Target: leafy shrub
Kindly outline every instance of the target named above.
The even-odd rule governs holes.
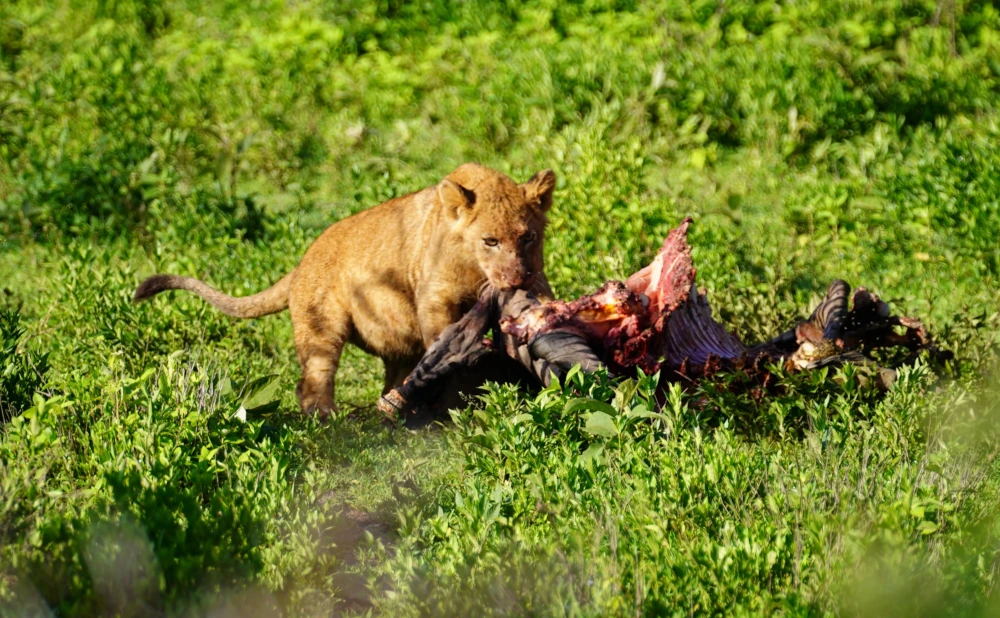
[[[17,536],[24,544],[0,546],[6,567],[26,578],[49,604],[74,614],[97,615],[112,610],[124,599],[153,612],[197,600],[197,590],[208,594],[217,586],[238,586],[252,575],[272,580],[276,586],[299,569],[311,571],[324,564],[321,556],[290,552],[284,544],[299,545],[298,534],[313,535],[323,524],[322,511],[297,511],[288,500],[293,493],[318,491],[312,470],[295,456],[296,432],[268,426],[264,416],[238,420],[235,410],[258,392],[233,388],[230,381],[197,366],[181,365],[175,354],[161,371],[148,370],[138,377],[119,380],[104,402],[91,409],[59,398],[36,398],[34,406],[7,424],[0,447],[4,462],[16,462],[1,486],[3,537]],[[110,570],[117,562],[122,569],[139,569],[134,580]],[[138,556],[114,558],[114,551],[139,552]],[[286,523],[295,520],[297,530],[284,537]],[[267,399],[252,409],[267,411]],[[42,474],[41,481],[29,481],[29,475]],[[112,553],[94,557],[93,551]]]
[[[0,307],[0,421],[5,421],[30,407],[33,395],[41,386],[48,367],[47,356],[19,349],[25,330],[21,325],[19,308],[4,302]]]
[[[483,409],[453,415],[456,426],[451,438],[468,474],[465,481],[440,494],[437,503],[404,511],[401,554],[388,563],[396,593],[384,601],[383,611],[428,615],[465,615],[472,612],[547,613],[568,607],[584,615],[663,614],[681,606],[709,613],[769,614],[779,610],[807,614],[833,600],[844,581],[828,578],[877,547],[885,554],[914,548],[918,540],[957,526],[990,521],[987,513],[962,512],[969,490],[993,469],[996,405],[981,409],[989,421],[955,422],[965,414],[961,387],[933,397],[927,369],[920,366],[904,372],[886,400],[867,399],[849,374],[843,391],[767,400],[760,406],[731,400],[720,406],[715,394],[684,394],[677,384],[661,400],[654,376],[614,383],[577,374],[527,400],[508,387],[483,396]],[[929,575],[956,599],[982,573],[953,577],[969,557],[957,546],[955,561],[939,562]],[[754,440],[732,427],[755,413],[770,424],[770,439]],[[781,438],[797,416],[808,424],[802,444]],[[990,553],[989,540],[969,540],[980,558]],[[988,427],[992,438],[969,436]],[[820,374],[807,379],[819,385],[828,381]]]

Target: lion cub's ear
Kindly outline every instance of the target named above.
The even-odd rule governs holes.
[[[437,186],[438,197],[446,212],[451,215],[456,217],[460,216],[466,211],[471,209],[475,203],[475,193],[448,179],[444,179]]]
[[[537,173],[529,180],[522,185],[527,201],[537,201],[542,211],[547,212],[550,208],[552,204],[552,195],[556,182],[556,175],[550,168]]]

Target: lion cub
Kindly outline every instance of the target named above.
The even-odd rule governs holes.
[[[486,281],[496,288],[527,288],[545,300],[553,297],[543,271],[543,244],[547,213],[552,203],[555,174],[546,169],[520,185],[501,173],[470,162],[459,167],[437,185],[378,205],[331,225],[311,244],[298,266],[270,288],[252,296],[237,298],[218,292],[197,279],[170,275],[155,275],[140,283],[133,300],[139,302],[165,290],[182,289],[194,292],[227,315],[248,319],[290,309],[296,349],[303,376],[296,391],[303,411],[326,417],[334,407],[334,378],[344,344],[349,342],[384,360],[385,392],[402,382],[440,332],[472,306]]]

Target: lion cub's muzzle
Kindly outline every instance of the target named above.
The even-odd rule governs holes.
[[[499,289],[526,289],[531,287],[534,283],[536,279],[536,273],[529,271],[509,274],[500,276],[498,281],[491,281],[491,285]]]

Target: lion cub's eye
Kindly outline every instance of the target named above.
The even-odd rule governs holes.
[[[537,236],[534,231],[529,231],[522,236],[522,241],[526,244],[530,244],[535,241]]]
[[[497,246],[499,241],[495,238],[490,237],[488,238],[484,238],[484,241],[487,246],[491,247],[495,247]]]

